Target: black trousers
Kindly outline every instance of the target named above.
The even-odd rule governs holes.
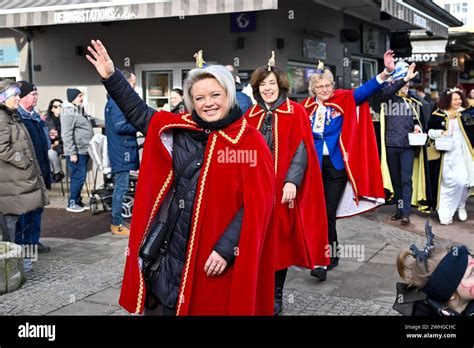
[[[394,191],[394,201],[396,202],[398,211],[404,216],[409,216],[411,212],[411,202],[413,190],[412,177],[415,152],[413,148],[392,147],[388,146],[386,148],[387,158],[387,162]]]
[[[336,225],[336,213],[338,205],[344,191],[348,178],[345,169],[337,170],[332,163],[329,156],[323,156],[322,174],[326,206],[328,225],[328,242],[331,247],[338,244]],[[332,255],[335,255],[336,250],[332,250]]]

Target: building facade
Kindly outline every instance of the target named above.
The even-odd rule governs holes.
[[[78,87],[86,91],[89,113],[102,118],[107,95],[96,73],[85,57],[90,39],[100,39],[105,43],[117,68],[130,70],[137,75],[137,91],[150,106],[159,109],[169,102],[169,92],[174,87],[181,87],[187,72],[194,67],[193,53],[202,49],[207,63],[230,64],[236,66],[244,82],[249,80],[251,72],[259,66],[266,64],[271,52],[275,50],[277,66],[287,71],[291,87],[290,96],[298,100],[307,96],[308,81],[320,59],[333,71],[338,88],[353,88],[368,80],[383,69],[383,52],[398,43],[396,34],[418,29],[429,31],[433,39],[446,40],[450,21],[425,8],[391,0],[373,1],[334,0],[330,2],[321,0],[235,0],[91,1],[84,1],[70,6],[67,1],[42,1],[42,7],[29,7],[22,1],[10,1],[7,9],[0,10],[0,53],[0,77],[31,80],[38,86],[40,94],[39,109],[45,110],[50,99],[55,98],[65,99],[66,87]]]

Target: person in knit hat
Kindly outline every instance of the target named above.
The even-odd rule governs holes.
[[[41,116],[35,109],[37,105],[39,95],[36,86],[32,83],[28,81],[18,81],[20,92],[20,98],[19,106],[17,110],[20,117],[27,129],[31,138],[35,152],[37,162],[39,166],[46,189],[51,190],[52,179],[48,151],[51,147],[49,132]],[[50,251],[50,247],[40,243],[41,229],[41,222],[44,209],[41,207],[20,216],[17,226],[16,244],[37,246],[38,253],[45,253]]]
[[[18,113],[21,92],[19,84],[7,79],[0,79],[0,142],[1,146],[0,157],[0,226],[2,239],[14,243],[16,238],[16,226],[20,215],[30,212],[43,207],[48,203],[48,199],[46,189],[36,157],[34,146],[27,128]],[[31,270],[31,260],[24,263],[25,270]]]
[[[63,103],[60,117],[61,127],[61,136],[63,140],[64,150],[70,175],[70,193],[66,210],[70,212],[81,212],[89,208],[83,204],[81,196],[82,188],[86,179],[87,167],[89,160],[88,149],[88,145],[94,134],[93,129],[96,125],[96,119],[86,114],[83,104],[84,94],[81,90],[74,88],[68,88],[66,92],[68,102]]]

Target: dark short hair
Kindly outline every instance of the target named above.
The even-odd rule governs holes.
[[[416,92],[417,91],[425,93],[425,88],[422,86],[417,86],[416,88]]]
[[[179,88],[174,88],[173,87],[172,92],[174,92],[178,94],[182,97],[183,97],[183,90]]]
[[[284,72],[276,67],[271,67],[271,70],[269,72],[267,66],[263,66],[256,69],[253,73],[251,77],[250,84],[253,91],[253,95],[256,100],[259,95],[259,86],[262,81],[266,78],[273,72],[277,79],[277,83],[281,94],[287,96],[289,89],[289,84],[287,76]]]
[[[465,108],[469,106],[469,104],[466,98],[462,92],[458,91],[453,92],[451,93],[447,93],[451,91],[449,90],[445,90],[440,97],[438,102],[437,105],[439,109],[446,110],[450,108],[452,100],[452,95],[455,93],[459,95],[462,101],[462,102],[461,106]]]
[[[124,76],[127,80],[131,80],[130,79],[133,74],[133,73],[127,70],[123,70],[121,71]]]

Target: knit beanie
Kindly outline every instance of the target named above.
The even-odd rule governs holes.
[[[67,99],[69,102],[73,102],[76,98],[78,95],[82,93],[79,89],[73,88],[68,88],[67,91]]]
[[[23,81],[18,81],[17,84],[19,85],[21,93],[19,95],[21,99],[33,91],[37,91],[37,87],[32,83],[28,81],[22,80]]]

